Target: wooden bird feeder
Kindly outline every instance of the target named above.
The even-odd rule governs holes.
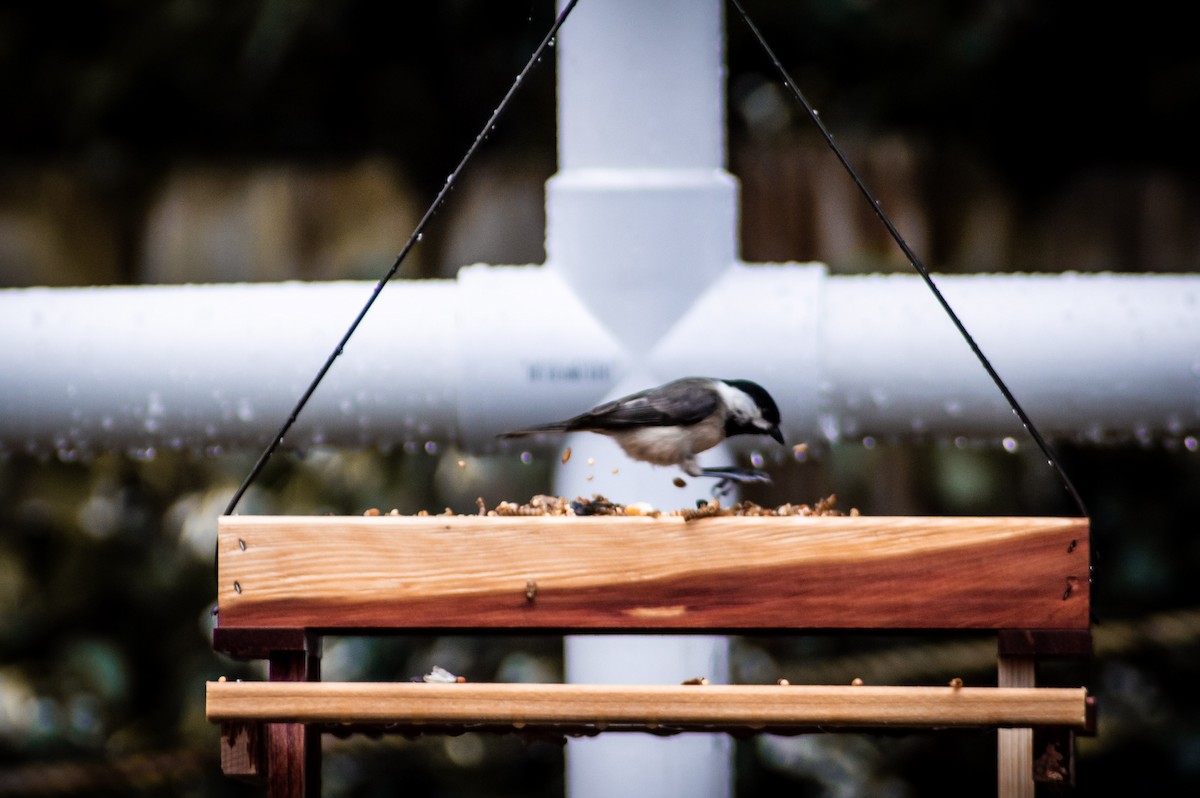
[[[1091,700],[1083,688],[1035,687],[1035,658],[1090,653],[1090,545],[1087,519],[1030,517],[707,517],[481,517],[226,517],[220,521],[218,560],[219,619],[213,645],[233,657],[269,659],[271,681],[208,683],[208,719],[222,724],[222,762],[230,775],[265,777],[270,796],[314,795],[319,785],[319,733],[367,729],[410,733],[483,729],[593,734],[608,731],[760,733],[847,729],[929,729],[975,727],[1000,729],[1000,795],[1033,795],[1033,728],[1054,730],[1068,762],[1074,735],[1091,727]],[[764,634],[895,632],[971,631],[998,635],[999,686],[675,685],[332,683],[319,681],[320,640],[323,635],[623,632]]]

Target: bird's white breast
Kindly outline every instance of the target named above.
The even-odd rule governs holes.
[[[612,437],[630,457],[659,465],[676,465],[698,453],[717,445],[723,438],[723,425],[719,419],[714,418],[689,427],[670,426],[660,427],[647,427],[615,433]]]

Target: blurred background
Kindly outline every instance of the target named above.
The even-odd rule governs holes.
[[[11,2],[0,5],[0,287],[379,278],[553,19],[550,2],[459,0],[413,5],[304,0],[97,2],[82,4]],[[914,249],[935,272],[1045,271],[1200,272],[1200,172],[1195,155],[1200,115],[1200,56],[1174,5],[1150,1],[1133,9],[1033,2],[812,0],[747,7]],[[0,462],[0,795],[257,795],[218,773],[217,731],[203,720],[203,681],[260,672],[211,653],[215,521],[258,452],[6,454]],[[1200,601],[1186,591],[1200,562],[1200,452],[1193,426],[1167,438],[1053,442],[1090,509],[1097,546],[1095,659],[1048,668],[1047,679],[1086,685],[1101,697],[1099,735],[1079,741],[1079,791],[1194,793],[1200,786]],[[744,261],[823,261],[837,274],[910,269],[736,19],[728,24],[729,169],[741,180]],[[813,446],[804,462],[774,463],[775,485],[745,494],[760,503],[811,502],[830,493],[866,514],[1074,514],[1054,475],[1016,429],[1017,447],[863,440]],[[442,446],[386,451],[319,450],[275,459],[240,507],[242,513],[362,513],[366,508],[474,512],[476,496],[492,504],[547,491],[554,457],[477,457]],[[465,264],[543,262],[543,183],[555,170],[554,68],[548,62],[535,73],[404,267],[401,278],[451,277]],[[765,737],[738,742],[738,795],[905,795],[994,793],[995,735],[965,732],[946,735]],[[465,735],[456,738],[326,740],[325,795],[394,795],[398,783],[422,795],[553,796],[563,792],[560,743]],[[734,674],[742,682],[799,681],[994,682],[994,646],[983,640],[744,639],[734,643]],[[412,678],[438,664],[473,680],[557,679],[562,671],[559,639],[329,640],[324,671],[343,679]]]

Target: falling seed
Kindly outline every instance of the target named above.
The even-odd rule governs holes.
[[[570,460],[572,452],[572,448],[568,447],[563,451],[561,457],[561,461],[564,465]]]
[[[615,475],[619,473],[619,469],[617,468],[613,468],[611,471],[611,473]]]
[[[462,469],[466,469],[465,468],[467,464],[465,460],[466,459],[458,459],[457,464],[458,468]]]
[[[594,475],[588,475],[586,478],[587,481],[591,481],[594,479]]]
[[[586,463],[590,466],[594,466],[595,462],[595,458],[593,457],[588,457]]]
[[[793,446],[793,451],[795,455],[802,455],[807,453],[808,443],[799,443]]]
[[[687,486],[687,482],[680,477],[676,477],[673,481],[674,485],[679,488],[683,488]]]

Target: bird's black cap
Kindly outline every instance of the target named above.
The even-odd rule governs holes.
[[[769,393],[758,383],[748,380],[739,379],[737,380],[723,380],[727,384],[742,391],[751,397],[761,410],[764,419],[775,425],[779,424],[782,419],[777,405]]]

